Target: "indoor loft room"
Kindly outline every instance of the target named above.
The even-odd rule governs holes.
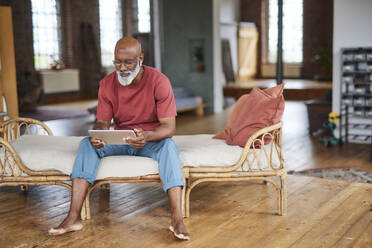
[[[372,2],[367,0],[57,0],[0,0],[0,211],[1,247],[321,247],[371,247],[372,194],[372,36],[369,25]],[[153,68],[169,78],[175,101],[166,109],[174,109],[175,121],[174,144],[178,147],[184,186],[180,187],[178,208],[187,231],[174,224],[174,202],[165,187],[158,162],[155,158],[120,154],[102,158],[95,181],[88,185],[79,210],[78,223],[70,226],[64,224],[73,208],[74,179],[71,175],[83,139],[103,115],[98,96],[101,80],[117,73],[131,62],[118,60],[115,45],[119,39],[128,36],[135,38],[141,45],[143,60],[139,70]],[[118,118],[114,117],[104,125],[110,129],[120,129]],[[119,86],[119,73],[115,82]]]

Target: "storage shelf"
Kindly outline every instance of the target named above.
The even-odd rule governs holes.
[[[368,84],[372,84],[372,81],[365,81],[361,82],[344,82],[344,84],[351,85],[361,85]]]
[[[344,124],[341,126],[345,127],[347,125],[349,126],[349,128],[364,130],[371,130],[372,132],[372,124],[362,124],[348,123],[348,124]]]
[[[349,97],[356,96],[361,97],[359,96],[364,97],[370,97],[372,96],[372,92],[359,92],[353,91],[355,92],[344,92],[342,95],[342,97]]]
[[[343,69],[342,73],[345,74],[371,74],[372,72],[370,71],[344,71]],[[345,76],[344,74],[343,76]]]
[[[340,92],[341,98],[340,111],[341,121],[339,127],[339,136],[343,142],[371,143],[371,161],[372,159],[372,78],[372,47],[365,47],[363,48],[345,48],[341,50],[341,83]]]

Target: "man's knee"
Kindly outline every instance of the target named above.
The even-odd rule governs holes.
[[[178,152],[178,150],[179,150],[177,145],[176,144],[173,140],[174,139],[168,138],[167,138],[162,141],[163,143],[162,148],[168,151],[174,151]]]
[[[80,143],[80,145],[90,145],[91,144],[90,141],[90,137],[89,136],[84,138],[83,138]]]
[[[80,144],[78,150],[78,154],[82,154],[89,153],[94,151],[100,157],[101,157],[99,152],[97,152],[97,149],[92,145],[90,141],[90,137],[89,136],[84,138],[80,141]]]

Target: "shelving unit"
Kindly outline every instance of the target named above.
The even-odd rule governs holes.
[[[341,58],[341,96],[341,107],[340,111],[341,115],[340,136],[343,142],[371,143],[371,161],[372,159],[372,47],[368,47],[364,48],[346,48],[342,49]]]

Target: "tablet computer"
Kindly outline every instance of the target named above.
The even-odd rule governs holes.
[[[123,138],[128,137],[136,137],[135,132],[132,130],[88,130],[89,136],[103,141],[107,144],[112,144],[121,145],[126,144],[128,143],[123,140]]]

